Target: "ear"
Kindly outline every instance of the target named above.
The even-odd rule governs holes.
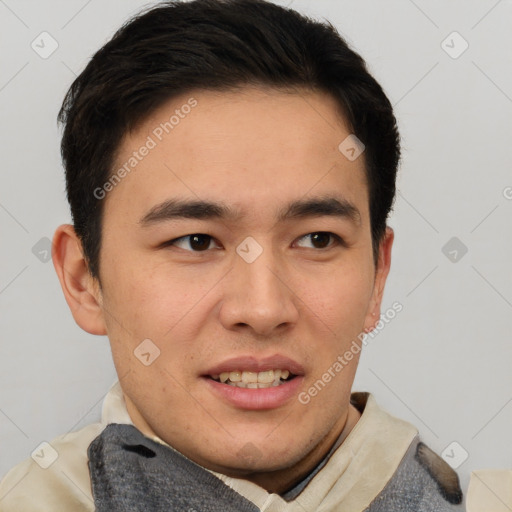
[[[391,254],[394,237],[394,233],[393,229],[387,226],[384,236],[379,246],[379,254],[373,290],[364,324],[364,332],[370,332],[375,328],[375,324],[380,320],[381,310],[381,306],[386,280],[389,273],[391,262]]]
[[[83,255],[82,245],[72,225],[65,224],[58,227],[54,235],[52,243],[52,260],[62,288],[66,301],[77,324],[88,333],[96,335],[107,335],[101,305],[101,293],[98,281],[92,278]]]

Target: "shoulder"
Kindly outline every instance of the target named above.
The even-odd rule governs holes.
[[[92,441],[99,435],[106,426],[101,423],[95,423],[85,427],[78,431],[59,436],[48,443],[43,443],[33,452],[31,456],[10,470],[0,482],[0,512],[17,512],[24,510],[35,512],[48,512],[56,510],[72,510],[78,512],[94,511],[94,504],[91,492],[87,450]]]
[[[388,510],[413,510],[417,512],[434,512],[463,511],[462,501],[463,496],[458,475],[445,461],[424,443],[417,436],[411,444],[395,473],[384,489],[368,508],[368,512],[376,512]]]

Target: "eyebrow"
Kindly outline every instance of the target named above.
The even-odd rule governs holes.
[[[177,198],[171,198],[153,207],[138,221],[142,228],[175,219],[188,219],[207,220],[214,219],[235,221],[245,217],[239,210],[224,203],[200,200],[192,200]],[[357,225],[361,224],[361,215],[357,207],[344,198],[333,196],[324,196],[302,200],[296,200],[291,202],[277,212],[276,218],[278,222],[295,219],[302,219],[308,217],[328,216],[346,219]]]

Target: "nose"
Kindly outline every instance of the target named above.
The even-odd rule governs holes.
[[[224,292],[222,304],[219,314],[221,322],[226,329],[231,330],[250,329],[255,334],[262,336],[270,336],[297,323],[299,316],[299,312],[296,306],[300,300],[290,281],[289,276],[282,261],[274,255],[270,248],[264,248],[261,254],[253,261],[249,262],[236,253],[232,270],[226,277],[224,284]]]

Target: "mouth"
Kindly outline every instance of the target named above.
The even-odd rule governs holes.
[[[206,376],[213,380],[230,386],[251,389],[259,389],[273,387],[277,387],[293,379],[297,376],[286,369],[272,369],[266,371],[256,372],[245,370],[239,370],[227,372],[223,372],[219,374],[210,375]]]
[[[210,368],[201,374],[204,382],[211,393],[225,403],[238,409],[255,410],[273,409],[287,405],[299,391],[304,381],[305,370],[301,364],[283,355],[275,354],[264,358],[257,358],[251,355],[233,358],[224,361]]]

